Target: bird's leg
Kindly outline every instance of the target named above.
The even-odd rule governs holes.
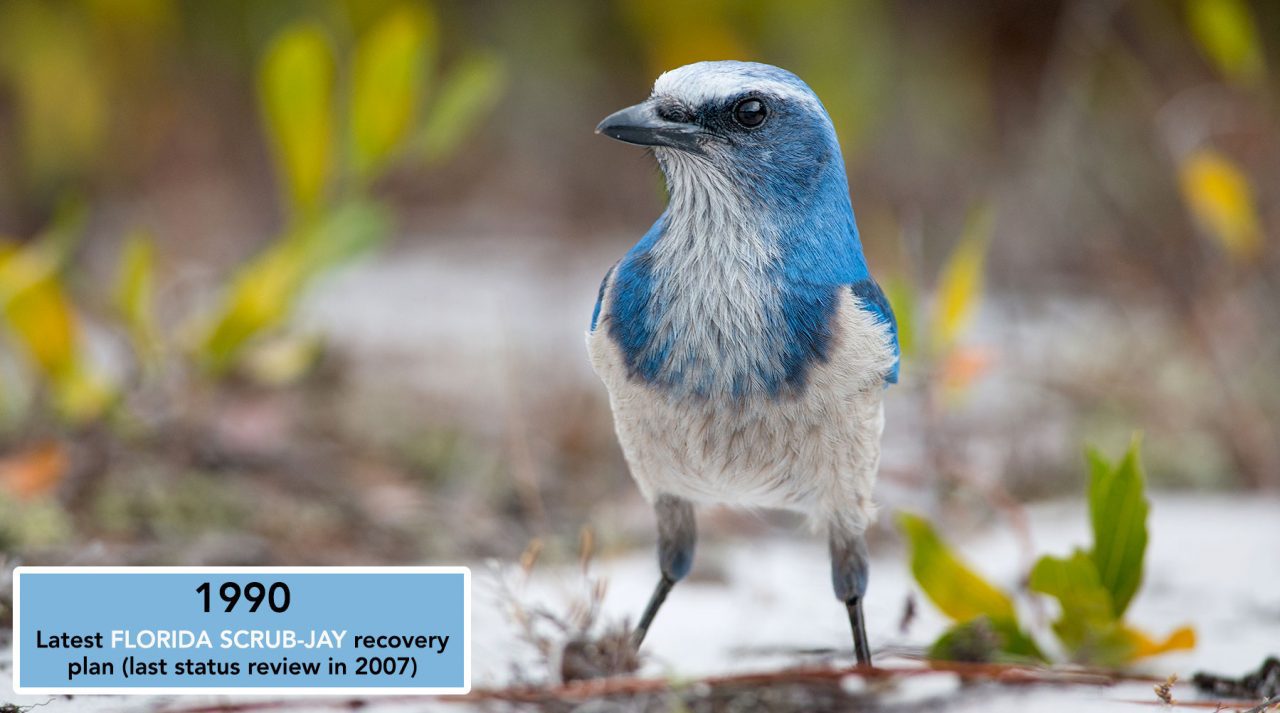
[[[659,537],[658,554],[661,577],[633,634],[632,641],[636,649],[640,646],[659,609],[675,584],[687,574],[692,564],[696,541],[696,524],[693,506],[686,500],[671,495],[660,495],[655,501]]]
[[[851,627],[856,660],[859,665],[871,666],[870,648],[868,644],[864,619],[863,605],[868,579],[868,551],[863,531],[851,531],[848,527],[832,524],[829,538],[832,568],[832,579],[836,595],[846,606]]]

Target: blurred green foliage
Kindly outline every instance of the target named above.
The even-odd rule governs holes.
[[[1205,55],[1216,64],[1220,71],[1229,79],[1243,85],[1258,85],[1264,77],[1266,66],[1262,45],[1257,30],[1257,21],[1245,0],[1186,0],[1189,23],[1194,36]]]
[[[405,146],[420,112],[426,80],[435,74],[435,21],[418,6],[404,4],[392,8],[359,39],[350,62],[350,99],[341,104],[348,108],[343,125],[350,127],[350,151],[345,162],[335,165],[332,150],[336,142],[334,51],[320,27],[308,21],[282,31],[269,45],[259,71],[259,95],[269,133],[294,215],[290,229],[259,257],[241,269],[227,291],[222,308],[213,315],[200,318],[206,323],[196,349],[202,364],[218,374],[233,366],[242,349],[256,337],[285,324],[307,284],[317,275],[370,251],[390,235],[391,226],[387,208],[367,196],[368,185]],[[477,117],[490,108],[492,101],[460,101],[457,96],[495,95],[501,90],[500,65],[490,58],[478,69],[475,61],[465,62],[443,80],[444,91],[421,131],[442,135],[432,143],[433,159],[458,146]]]
[[[1141,585],[1147,541],[1148,504],[1144,491],[1144,477],[1139,461],[1140,442],[1136,437],[1119,464],[1090,449],[1089,508],[1094,544],[1089,551],[1078,549],[1067,557],[1044,555],[1034,564],[1027,581],[1030,591],[1056,598],[1060,610],[1052,626],[1059,645],[1073,663],[1119,666],[1144,657],[1195,646],[1195,633],[1185,626],[1159,642],[1124,621],[1124,614]],[[922,590],[942,612],[956,623],[932,646],[931,657],[973,661],[1047,659],[1018,622],[1012,598],[965,565],[925,519],[903,512],[897,520],[908,541],[912,573]]]

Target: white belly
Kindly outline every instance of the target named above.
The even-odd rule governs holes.
[[[816,521],[840,520],[861,530],[872,517],[871,493],[878,465],[883,421],[883,374],[894,358],[882,327],[846,293],[838,306],[833,345],[828,361],[811,366],[803,392],[774,398],[759,395],[740,399],[675,396],[636,379],[629,379],[621,350],[608,336],[608,315],[587,338],[593,364],[609,391],[618,436],[635,481],[649,500],[666,493],[705,503],[719,502],[751,507],[774,507],[806,512]]]

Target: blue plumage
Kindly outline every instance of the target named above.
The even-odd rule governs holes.
[[[758,353],[751,370],[688,383],[691,374],[705,377],[699,363],[704,355],[675,353],[681,334],[656,328],[666,317],[662,300],[655,298],[655,284],[669,278],[654,252],[669,230],[666,212],[603,280],[592,318],[592,331],[596,328],[610,277],[614,277],[609,334],[620,346],[632,375],[656,386],[689,390],[704,396],[718,384],[728,383],[733,396],[761,390],[772,395],[803,388],[811,366],[826,361],[839,290],[850,290],[889,330],[897,354],[896,319],[883,293],[869,273],[862,250],[838,142],[821,104],[802,81],[783,69],[746,63],[715,63],[741,65],[743,76],[792,91],[728,93],[696,106],[685,106],[665,97],[662,111],[695,121],[706,132],[729,136],[729,150],[717,155],[729,172],[742,176],[741,199],[751,208],[750,225],[771,240],[769,265],[763,272],[778,298],[764,307],[766,328],[755,344],[742,345]],[[731,108],[747,94],[768,96],[771,112],[769,125],[747,135],[726,130]],[[896,362],[885,381],[896,383],[899,369]]]

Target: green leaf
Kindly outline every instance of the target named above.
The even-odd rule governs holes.
[[[283,180],[292,206],[303,215],[312,213],[318,206],[330,178],[333,131],[333,107],[334,63],[332,50],[322,28],[309,22],[295,25],[276,36],[266,52],[259,71],[259,97],[277,165],[277,172]]]
[[[1031,661],[1042,662],[1047,660],[1033,640],[1022,631],[1013,619],[992,619],[983,615],[974,619],[954,625],[940,636],[930,647],[928,654],[930,659],[975,662],[1024,662]]]
[[[1147,536],[1146,522],[1150,506],[1144,495],[1144,479],[1139,459],[1140,440],[1136,435],[1119,465],[1112,465],[1096,452],[1090,454],[1090,479],[1088,496],[1094,545],[1091,555],[1101,584],[1109,592],[1116,618],[1122,617],[1142,582]]]
[[[367,201],[355,200],[341,204],[310,232],[301,234],[298,238],[305,243],[304,251],[306,272],[312,274],[333,268],[361,257],[380,245],[390,234],[392,229],[390,213],[379,204]]]
[[[436,29],[434,19],[416,6],[404,4],[394,8],[359,41],[353,59],[350,125],[354,167],[358,176],[365,178],[382,166],[413,125],[421,102],[427,67],[428,51],[434,48]]]
[[[1188,21],[1194,37],[1201,50],[1229,80],[1242,85],[1257,85],[1265,74],[1265,61],[1255,19],[1245,0],[1187,0]]]
[[[468,133],[476,128],[480,119],[494,107],[504,91],[506,83],[505,66],[499,58],[490,54],[475,54],[463,60],[447,77],[416,141],[419,149],[426,161],[438,161],[446,157],[462,143]]]
[[[1015,618],[1013,603],[1005,593],[989,583],[960,560],[939,536],[927,520],[917,515],[900,513],[897,521],[908,539],[911,568],[917,582],[928,597],[941,611],[954,620],[964,622],[983,615],[995,620]]]
[[[1113,629],[1117,621],[1110,594],[1100,581],[1096,567],[1087,553],[1077,549],[1070,558],[1042,556],[1033,567],[1028,585],[1031,590],[1055,597],[1061,605],[1061,614],[1054,624],[1054,631],[1065,646],[1074,654],[1093,646]]]

